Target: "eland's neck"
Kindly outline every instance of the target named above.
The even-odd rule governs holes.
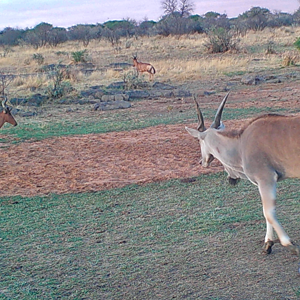
[[[238,138],[228,137],[223,135],[219,133],[216,133],[213,138],[211,138],[209,142],[212,155],[222,163],[228,173],[227,169],[231,169],[234,171],[243,173],[242,161],[240,153],[240,139]]]

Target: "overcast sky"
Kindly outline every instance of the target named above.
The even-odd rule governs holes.
[[[120,20],[128,18],[134,19],[137,21],[141,21],[145,19],[158,21],[163,14],[163,10],[161,7],[161,0],[25,0],[0,0],[0,30],[9,27],[24,29],[33,27],[42,22],[46,22],[58,27],[68,27],[79,24],[90,24],[103,23],[109,20]],[[194,14],[202,15],[209,11],[221,13],[225,13],[231,18],[239,15],[255,6],[267,8],[272,12],[277,11],[292,13],[298,9],[300,4],[299,0],[222,0],[191,0],[195,5]]]

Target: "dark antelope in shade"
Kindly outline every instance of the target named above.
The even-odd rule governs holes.
[[[146,72],[149,73],[150,80],[153,80],[153,77],[156,72],[154,67],[151,64],[147,63],[138,62],[136,56],[133,56],[133,62],[134,66],[137,70],[138,73]]]
[[[7,122],[15,126],[17,125],[17,123],[12,115],[10,111],[10,109],[6,104],[7,100],[6,96],[2,102],[2,105],[3,109],[1,113],[0,114],[0,128],[2,127],[5,122]]]
[[[230,183],[235,183],[240,178],[249,180],[254,184],[258,186],[263,206],[263,211],[266,221],[266,232],[264,250],[267,254],[271,253],[274,240],[273,230],[274,228],[282,245],[287,247],[295,254],[299,255],[299,248],[291,242],[291,240],[277,219],[275,211],[276,187],[277,181],[287,178],[300,178],[300,116],[284,116],[272,114],[263,115],[254,119],[238,132],[232,131],[227,131],[221,121],[222,112],[228,96],[229,92],[224,98],[219,107],[212,125],[206,129],[203,117],[196,99],[195,100],[199,124],[197,130],[185,127],[187,131],[200,142],[202,158],[201,162],[203,167],[208,167],[214,158],[218,159],[224,167],[228,175]]]

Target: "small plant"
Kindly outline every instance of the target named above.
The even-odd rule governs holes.
[[[294,45],[300,52],[300,37],[298,38],[297,39],[294,44]]]
[[[295,53],[295,51],[288,51],[290,52],[285,52],[282,56],[283,60],[282,61],[282,65],[285,67],[292,66],[297,65],[295,64],[299,61],[299,57],[298,53]]]
[[[75,63],[85,63],[87,60],[87,50],[85,49],[86,50],[76,51],[71,53],[72,61]]]
[[[52,98],[59,98],[64,96],[69,92],[72,90],[71,84],[67,81],[65,81],[65,79],[68,73],[66,69],[62,68],[57,65],[52,72],[51,77],[52,83],[49,84],[46,91],[49,97]]]
[[[276,52],[274,48],[275,44],[274,41],[269,41],[267,45],[266,54],[276,54]]]
[[[44,58],[42,54],[36,53],[34,55],[33,53],[32,59],[38,63],[38,65],[42,65],[44,62]]]
[[[138,74],[134,71],[129,71],[123,75],[124,88],[127,90],[133,89],[137,89],[143,87],[144,83],[144,82],[141,81],[137,75]]]
[[[68,56],[68,52],[64,51],[58,51],[54,53],[58,56]]]

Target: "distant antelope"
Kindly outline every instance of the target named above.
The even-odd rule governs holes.
[[[149,75],[150,80],[153,80],[153,77],[156,72],[154,67],[151,64],[147,63],[138,62],[137,60],[137,56],[133,56],[133,63],[136,68],[138,73],[146,72],[150,74]]]
[[[7,99],[5,96],[4,99],[2,102],[3,111],[0,114],[0,128],[2,127],[5,122],[7,122],[15,126],[17,125],[17,123],[14,118],[11,114],[9,107],[6,105]]]
[[[218,108],[215,118],[211,126],[207,130],[204,125],[204,120],[198,104],[195,98],[199,124],[197,130],[185,127],[187,131],[200,142],[202,158],[201,162],[203,167],[208,167],[214,158],[218,159],[224,167],[228,175],[230,183],[234,184],[240,178],[249,180],[258,187],[262,201],[267,230],[266,229],[265,244],[263,249],[266,254],[271,253],[274,243],[273,228],[274,228],[282,245],[287,247],[295,254],[299,255],[299,248],[291,242],[289,237],[277,220],[275,210],[276,188],[276,182],[288,178],[300,178],[300,116],[284,116],[272,114],[263,115],[254,119],[246,126],[238,132],[224,130],[224,126],[221,121],[221,117],[224,106],[228,96],[227,94]]]

